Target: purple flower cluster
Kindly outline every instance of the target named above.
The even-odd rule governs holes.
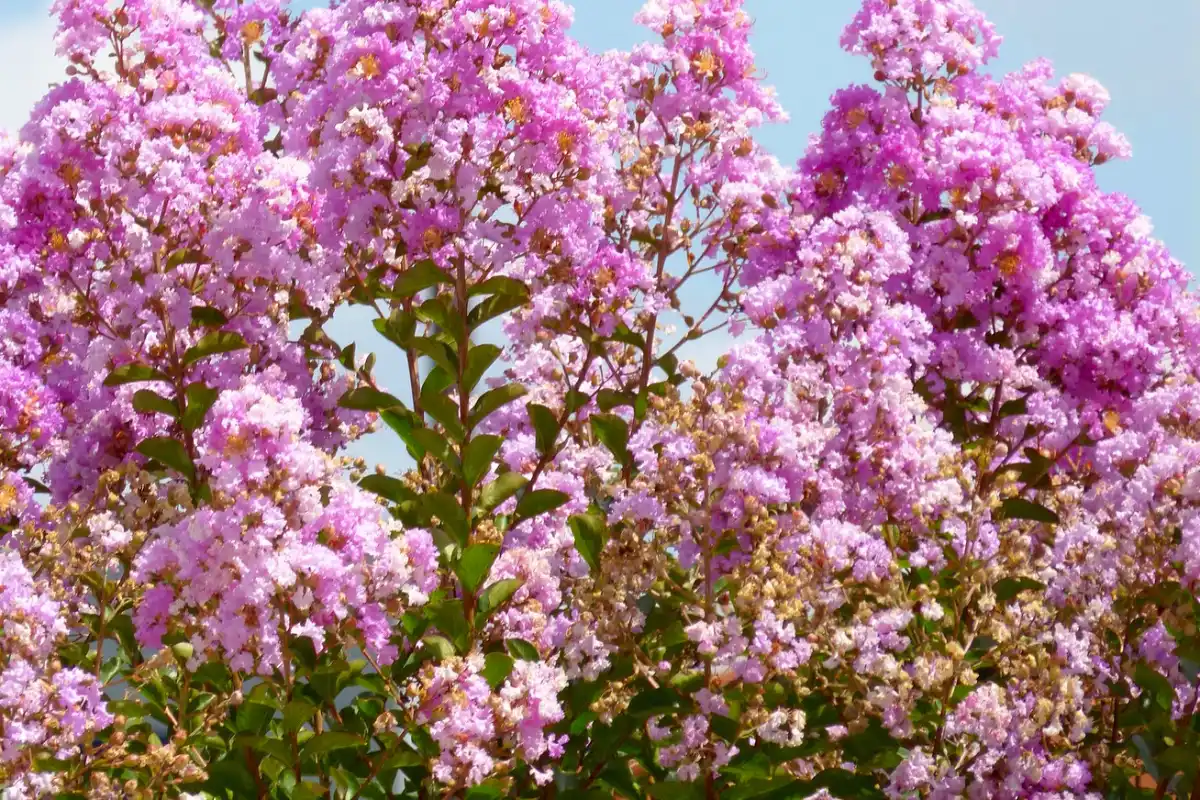
[[[329,754],[361,745],[362,762],[329,770],[335,780],[406,768],[450,795],[476,785],[515,796],[553,783],[601,793],[673,780],[702,783],[709,798],[746,778],[809,794],[848,772],[888,798],[1096,797],[1137,758],[1127,704],[1148,697],[1181,730],[1197,715],[1194,595],[1200,587],[1200,319],[1187,277],[1131,199],[1101,190],[1093,169],[1132,150],[1103,116],[1109,94],[1086,75],[1058,79],[1044,60],[1001,78],[983,73],[1001,39],[969,0],[864,0],[841,44],[870,62],[876,83],[840,90],[799,164],[783,167],[755,142],[756,128],[785,114],[755,69],[750,20],[741,0],[649,0],[637,17],[653,40],[625,52],[592,54],[570,36],[571,8],[557,0],[344,0],[300,13],[281,0],[55,0],[59,52],[71,65],[16,137],[0,137],[0,690],[0,775],[20,797],[58,792],[69,779],[34,770],[34,759],[58,758],[81,787],[95,735],[112,744],[87,789],[123,797],[97,774],[164,775],[169,761],[291,792]],[[351,304],[367,308],[408,369],[404,403],[323,326]],[[405,476],[372,475],[337,454],[376,423],[374,409],[418,462]],[[175,729],[167,746],[145,725],[108,714],[102,692],[123,681]],[[681,358],[693,342],[726,329],[740,338],[709,376]],[[32,565],[51,559],[66,577],[53,591]],[[212,693],[190,702],[191,675]]]
[[[15,797],[40,796],[55,789],[56,776],[36,771],[33,754],[45,754],[58,759],[76,758],[90,743],[92,736],[113,722],[107,710],[98,678],[75,667],[64,667],[55,657],[56,648],[64,641],[68,629],[59,602],[52,598],[48,587],[31,575],[16,552],[0,548],[0,769],[14,781],[11,790]]]

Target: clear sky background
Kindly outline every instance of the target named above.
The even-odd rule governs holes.
[[[1041,55],[1052,59],[1060,75],[1082,71],[1099,79],[1114,96],[1105,118],[1128,136],[1134,146],[1133,160],[1103,165],[1099,171],[1102,187],[1131,195],[1154,221],[1156,233],[1197,276],[1200,271],[1200,0],[976,0],[1004,37],[1000,58],[988,67],[994,72],[1008,72]],[[841,30],[858,9],[859,0],[747,0],[747,8],[756,23],[753,41],[759,64],[792,118],[789,123],[767,128],[760,140],[783,161],[791,164],[802,154],[809,135],[818,128],[832,92],[850,83],[871,81],[868,62],[843,54],[838,45]],[[49,82],[62,79],[62,66],[52,55],[53,24],[46,15],[50,0],[0,0],[0,128],[18,129]],[[631,20],[642,0],[576,0],[575,34],[592,49],[628,48],[646,36]],[[385,349],[365,320],[350,317],[339,320],[330,334],[343,343],[358,340],[360,352]],[[373,461],[395,461],[394,450],[378,439],[357,444],[353,451]],[[697,362],[715,362],[717,342],[704,342],[714,352],[692,353]]]

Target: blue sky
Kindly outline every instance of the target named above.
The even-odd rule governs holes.
[[[1131,195],[1154,221],[1157,234],[1195,274],[1200,274],[1200,147],[1200,0],[976,0],[1005,38],[994,72],[1010,71],[1041,55],[1053,60],[1059,73],[1086,72],[1107,86],[1114,97],[1106,118],[1131,139],[1134,149],[1133,160],[1104,165],[1099,172],[1103,187]],[[747,8],[756,21],[754,41],[759,63],[792,119],[763,131],[762,142],[784,162],[794,162],[803,151],[809,134],[817,129],[832,91],[851,83],[871,80],[867,62],[843,54],[838,46],[840,31],[858,9],[858,0],[747,0]],[[49,0],[0,0],[0,128],[17,128],[47,83],[62,74],[51,52],[52,26],[46,16]],[[643,39],[643,31],[630,21],[642,0],[576,0],[575,34],[592,49],[626,48]],[[337,319],[329,332],[340,342],[358,341],[360,352],[388,350],[364,318],[348,315]],[[355,445],[354,454],[399,466],[393,444],[377,435]],[[689,354],[702,364],[715,362],[719,343],[706,340],[704,351]],[[390,371],[385,369],[381,377],[389,384]]]

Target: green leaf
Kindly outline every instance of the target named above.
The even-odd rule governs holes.
[[[139,363],[129,363],[116,368],[104,379],[104,386],[113,387],[137,382],[154,381],[170,382],[170,378],[160,371],[147,365]]]
[[[208,357],[219,354],[232,352],[243,349],[248,346],[243,337],[238,333],[225,331],[218,331],[206,335],[199,340],[196,345],[188,349],[183,356],[184,364],[189,365]]]
[[[645,339],[642,334],[632,330],[625,325],[623,324],[617,326],[610,338],[614,341],[620,342],[640,349],[645,347]]]
[[[446,637],[434,634],[431,634],[424,637],[422,641],[426,648],[433,654],[435,658],[441,661],[454,657],[456,653],[453,643]]]
[[[156,460],[176,470],[191,479],[195,479],[195,467],[188,454],[183,444],[169,437],[153,437],[143,441],[137,445],[136,450],[143,455]]]
[[[1043,522],[1056,525],[1060,521],[1057,514],[1044,506],[1022,498],[1010,498],[1002,502],[997,519],[1018,519]]]
[[[454,566],[454,571],[459,578],[465,591],[473,594],[483,583],[486,579],[491,567],[499,553],[499,545],[478,543],[471,545],[465,549],[461,558]]]
[[[283,718],[282,723],[284,731],[292,732],[297,731],[312,718],[317,710],[315,705],[304,700],[294,699],[287,704],[283,710]]]
[[[640,421],[644,419],[648,411],[648,391],[643,391],[639,393],[634,402],[634,415],[636,420]]]
[[[569,501],[569,495],[557,490],[543,489],[524,493],[518,501],[514,516],[523,520],[557,509]]]
[[[480,493],[477,506],[485,512],[489,512],[498,506],[526,485],[528,481],[525,477],[515,472],[506,472],[501,474],[492,482],[487,485]]]
[[[502,785],[497,781],[493,779],[474,786],[467,790],[464,800],[492,800],[505,796],[505,791]]]
[[[70,760],[63,760],[48,756],[42,757],[35,757],[32,762],[33,768],[35,772],[54,773],[65,772],[71,769],[76,763]]]
[[[527,296],[529,292],[528,287],[517,279],[507,276],[500,275],[489,278],[469,288],[468,293],[469,297],[484,295],[500,295]]]
[[[229,759],[210,763],[207,768],[207,778],[203,785],[210,792],[218,797],[225,797],[227,792],[231,793],[233,797],[255,797],[257,793],[254,777],[250,773],[244,762],[240,757],[235,760],[231,755]]]
[[[666,780],[646,787],[646,796],[655,800],[701,800],[704,796],[703,783],[687,783],[674,780]]]
[[[430,607],[429,616],[431,621],[443,635],[452,642],[457,652],[464,652],[469,644],[470,628],[467,620],[463,602],[457,599],[448,599]]]
[[[411,348],[430,358],[450,375],[458,375],[457,358],[453,351],[441,340],[426,336],[427,337],[414,337],[408,342]]]
[[[208,386],[202,382],[195,382],[190,384],[185,388],[186,408],[180,420],[182,427],[186,430],[194,430],[201,426],[207,414],[219,396],[219,391]]]
[[[620,392],[610,388],[606,388],[601,390],[597,393],[596,400],[599,407],[603,412],[608,412],[617,407],[633,405],[634,399],[634,395],[630,392]]]
[[[193,264],[204,263],[204,255],[202,251],[198,249],[185,249],[173,251],[168,257],[166,261],[166,267],[169,269],[174,269],[184,264],[191,263]]]
[[[590,398],[587,394],[573,389],[568,391],[566,398],[566,405],[568,414],[573,414],[588,403]]]
[[[1027,398],[1019,398],[1013,400],[1007,401],[1001,405],[999,412],[1000,418],[1005,418],[1027,414]]]
[[[1164,766],[1175,772],[1182,772],[1186,774],[1191,774],[1200,767],[1200,746],[1196,745],[1189,746],[1179,745],[1174,745],[1159,753],[1155,759],[1159,765]]]
[[[301,750],[301,759],[303,760],[336,750],[363,747],[367,743],[361,736],[345,731],[328,731],[314,736],[306,742]]]
[[[631,462],[631,457],[628,451],[628,426],[625,420],[612,414],[598,414],[590,417],[591,427],[597,439],[611,452],[618,462],[624,465]]]
[[[481,344],[471,347],[468,353],[467,364],[463,374],[462,384],[468,392],[473,391],[475,387],[502,352],[501,348],[492,344]]]
[[[356,343],[352,343],[341,349],[337,357],[338,362],[346,369],[352,371],[356,370]]]
[[[480,623],[485,620],[501,606],[509,600],[522,584],[522,580],[515,578],[497,581],[485,589],[479,598],[478,611],[481,618]]]
[[[441,333],[450,337],[456,345],[464,341],[467,337],[462,318],[450,304],[447,296],[440,296],[427,301],[418,306],[414,310],[418,318],[437,326]]]
[[[492,652],[485,655],[485,667],[480,673],[488,682],[493,689],[498,688],[510,675],[514,666],[514,659],[509,655],[498,652]]]
[[[133,399],[133,407],[136,411],[144,413],[162,413],[174,418],[179,417],[179,410],[175,402],[164,397],[151,390],[142,389],[135,392]]]
[[[405,162],[404,169],[402,175],[403,179],[409,178],[418,170],[424,167],[430,159],[433,153],[433,147],[431,142],[423,142],[418,145],[409,145],[404,148],[409,156]]]
[[[472,330],[492,319],[502,315],[516,308],[523,306],[528,300],[527,292],[520,294],[495,294],[488,297],[469,312],[467,322],[468,328]]]
[[[389,393],[378,390],[368,386],[362,386],[345,392],[339,400],[339,406],[343,408],[365,411],[377,411],[395,409],[404,409],[403,403],[397,398]]]
[[[193,324],[208,327],[220,327],[227,324],[227,318],[221,311],[215,308],[207,306],[193,306],[191,310],[191,319]]]
[[[37,480],[29,476],[23,476],[24,481],[37,493],[42,494],[49,494],[50,492],[49,488],[44,484]]]
[[[685,704],[677,691],[664,687],[643,690],[631,700],[627,710],[631,716],[640,718],[673,713],[680,710]]]
[[[494,411],[526,394],[526,388],[519,384],[511,383],[493,389],[480,396],[475,402],[471,410],[469,419],[471,428],[476,426]]]
[[[998,603],[1006,603],[1024,591],[1040,591],[1045,589],[1045,585],[1035,580],[1028,578],[1003,578],[994,585],[994,592]]]
[[[737,740],[739,733],[739,726],[736,720],[726,716],[718,715],[709,716],[710,725],[713,732],[718,736],[728,742],[732,743]]]
[[[437,517],[444,529],[462,546],[466,543],[468,536],[468,522],[465,514],[457,498],[445,492],[434,492],[425,494],[421,498],[422,506],[431,517]]]
[[[445,439],[435,432],[425,429],[422,421],[412,412],[406,409],[388,409],[380,412],[380,417],[405,443],[414,460],[419,461],[430,451],[439,459],[446,460],[451,449]]]
[[[557,438],[559,429],[557,416],[547,406],[531,403],[526,407],[535,432],[537,450],[544,455],[552,451]]]
[[[410,487],[400,480],[386,475],[373,474],[365,477],[358,483],[360,487],[394,503],[399,504],[416,501],[419,497]]]
[[[416,442],[421,452],[433,455],[455,473],[459,472],[460,466],[457,454],[453,450],[445,437],[437,431],[431,428],[420,426],[414,426],[409,435],[412,440]]]
[[[424,290],[440,284],[452,284],[454,279],[431,260],[425,259],[413,264],[396,278],[392,288],[392,294],[397,297],[409,297],[415,295]]]
[[[606,541],[606,521],[603,513],[595,507],[583,514],[573,515],[568,519],[568,524],[573,534],[576,548],[592,571],[598,571],[600,554]]]
[[[830,768],[822,771],[815,776],[810,785],[815,789],[826,788],[834,797],[855,798],[866,800],[885,797],[884,793],[879,790],[870,776],[856,774],[840,768]]]
[[[392,343],[401,348],[407,349],[411,340],[414,335],[417,321],[415,315],[399,308],[386,319],[377,319],[373,321],[373,326],[382,336]]]
[[[518,659],[530,661],[540,661],[540,654],[534,645],[522,639],[508,639],[505,643],[507,649],[511,655]]]
[[[866,729],[841,740],[842,748],[848,759],[862,766],[892,769],[902,761],[899,751],[902,746],[877,719],[872,718]]]
[[[433,365],[429,370],[422,385],[421,390],[422,395],[442,393],[455,384],[455,378],[447,373],[439,366]]]
[[[1167,711],[1171,709],[1175,696],[1174,688],[1168,680],[1144,662],[1139,662],[1135,668],[1134,681],[1142,690],[1146,698],[1157,704],[1160,709]]]
[[[459,420],[459,407],[448,395],[435,391],[422,391],[421,398],[421,409],[434,420],[442,425],[446,432],[456,441],[461,441],[465,436],[465,432]]]

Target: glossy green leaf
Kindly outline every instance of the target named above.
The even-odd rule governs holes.
[[[409,297],[434,286],[441,284],[452,284],[454,279],[431,260],[425,259],[413,264],[396,278],[391,291],[392,295],[398,297]]]
[[[1024,591],[1040,591],[1044,589],[1045,585],[1035,580],[1027,578],[1010,578],[1003,578],[994,585],[994,592],[998,603],[1006,603]]]
[[[219,391],[208,386],[202,382],[195,382],[188,385],[185,390],[186,408],[180,419],[180,423],[185,430],[195,430],[202,425],[207,414],[216,401],[219,395]]]
[[[466,592],[473,593],[483,584],[499,552],[499,546],[494,544],[477,543],[469,546],[465,549],[462,556],[454,566],[454,571],[459,578]]]
[[[153,437],[143,441],[137,445],[136,450],[144,456],[154,459],[192,479],[195,477],[195,467],[183,444],[169,437]]]
[[[430,516],[438,519],[442,527],[449,534],[461,545],[465,544],[467,540],[468,528],[467,518],[459,502],[458,498],[445,492],[435,492],[423,495],[421,499],[422,505]]]
[[[446,638],[452,642],[457,652],[465,652],[469,641],[470,628],[462,601],[457,599],[447,599],[429,608],[429,616],[432,623]]]
[[[469,419],[471,428],[476,426],[492,413],[505,405],[525,395],[527,390],[519,384],[512,383],[495,388],[481,395],[475,402],[471,410]]]
[[[447,296],[441,296],[426,301],[418,306],[414,310],[418,318],[438,327],[440,334],[448,336],[454,343],[461,343],[466,339],[467,333],[461,316],[451,304],[451,299]]]
[[[602,411],[608,412],[615,408],[623,406],[629,406],[633,404],[634,396],[631,392],[622,392],[612,389],[602,389],[597,393],[596,400],[597,404]]]
[[[454,657],[456,653],[453,643],[446,637],[434,634],[424,636],[422,642],[427,649],[432,653],[437,660],[442,661]]]
[[[431,359],[449,374],[458,375],[457,357],[453,350],[443,341],[429,336],[411,338],[408,343],[411,348]]]
[[[506,276],[493,276],[473,286],[468,289],[468,296],[473,297],[487,295],[508,295],[518,297],[526,297],[529,293],[528,287],[517,279]]]
[[[389,393],[367,386],[361,386],[350,390],[343,394],[338,403],[340,407],[354,410],[369,411],[376,411],[396,409],[404,409],[404,404],[397,398]]]
[[[317,707],[313,704],[301,699],[294,699],[284,707],[282,725],[284,731],[293,732],[298,730],[311,720],[317,711]]]
[[[414,490],[402,481],[386,475],[374,474],[365,477],[359,482],[359,486],[366,490],[397,504],[416,501],[418,497]]]
[[[505,653],[493,652],[485,655],[485,667],[480,673],[494,690],[498,688],[508,677],[511,673],[515,663],[513,658]]]
[[[620,464],[627,464],[632,460],[628,450],[628,425],[624,419],[612,414],[598,414],[590,417],[590,423],[597,440],[609,450]]]
[[[191,310],[191,319],[193,324],[209,327],[220,327],[227,324],[227,319],[224,313],[215,308],[207,306],[193,306]]]
[[[174,418],[178,417],[180,412],[175,402],[164,397],[151,390],[142,389],[135,392],[132,403],[134,410],[143,413],[162,413]]]
[[[486,512],[494,509],[526,485],[529,481],[522,475],[515,472],[506,472],[501,474],[493,481],[483,488],[478,498],[477,507]]]
[[[147,365],[139,363],[132,363],[120,366],[111,371],[104,381],[104,386],[113,387],[137,382],[154,381],[170,382],[170,378],[164,373]]]
[[[557,490],[543,489],[524,493],[517,502],[515,517],[522,519],[526,519],[557,509],[569,501],[569,495]]]
[[[493,344],[480,344],[470,348],[462,382],[468,392],[472,392],[478,383],[501,354],[503,349]]]
[[[488,473],[491,468],[493,461],[504,441],[501,436],[488,434],[476,437],[470,441],[463,456],[463,475],[468,485],[473,486]]]
[[[362,736],[345,731],[328,731],[312,737],[306,742],[301,750],[301,759],[303,760],[321,755],[335,750],[353,748],[364,747],[366,743]]]
[[[539,404],[531,403],[526,406],[528,414],[535,431],[536,445],[538,452],[544,454],[551,452],[557,439],[559,429],[557,416],[550,408]]]
[[[606,541],[606,521],[603,513],[594,508],[583,514],[572,515],[567,522],[573,534],[576,548],[589,566],[594,571],[598,571],[600,554]]]
[[[676,691],[665,687],[645,689],[630,701],[627,711],[632,717],[643,718],[664,714],[674,713],[685,707],[684,701]]]
[[[217,331],[206,335],[199,340],[196,345],[190,348],[184,353],[183,360],[184,364],[191,365],[201,360],[212,356],[241,350],[248,346],[244,338],[238,333],[226,331]]]
[[[483,620],[484,620],[510,599],[523,583],[520,579],[512,578],[498,581],[487,587],[479,597],[478,611]]]
[[[508,639],[505,643],[506,647],[510,654],[516,658],[529,661],[540,661],[540,654],[534,645],[522,639]]]
[[[465,438],[466,433],[459,419],[459,408],[456,402],[445,393],[424,391],[421,395],[421,408],[427,415],[442,426],[448,436],[453,440],[458,442]]]
[[[1042,505],[1022,498],[1010,498],[1003,501],[997,515],[998,519],[1017,519],[1035,521],[1053,524],[1059,523],[1059,518],[1056,513]]]
[[[472,330],[497,317],[526,304],[529,297],[525,294],[494,294],[485,299],[469,312],[467,322],[468,328]]]

